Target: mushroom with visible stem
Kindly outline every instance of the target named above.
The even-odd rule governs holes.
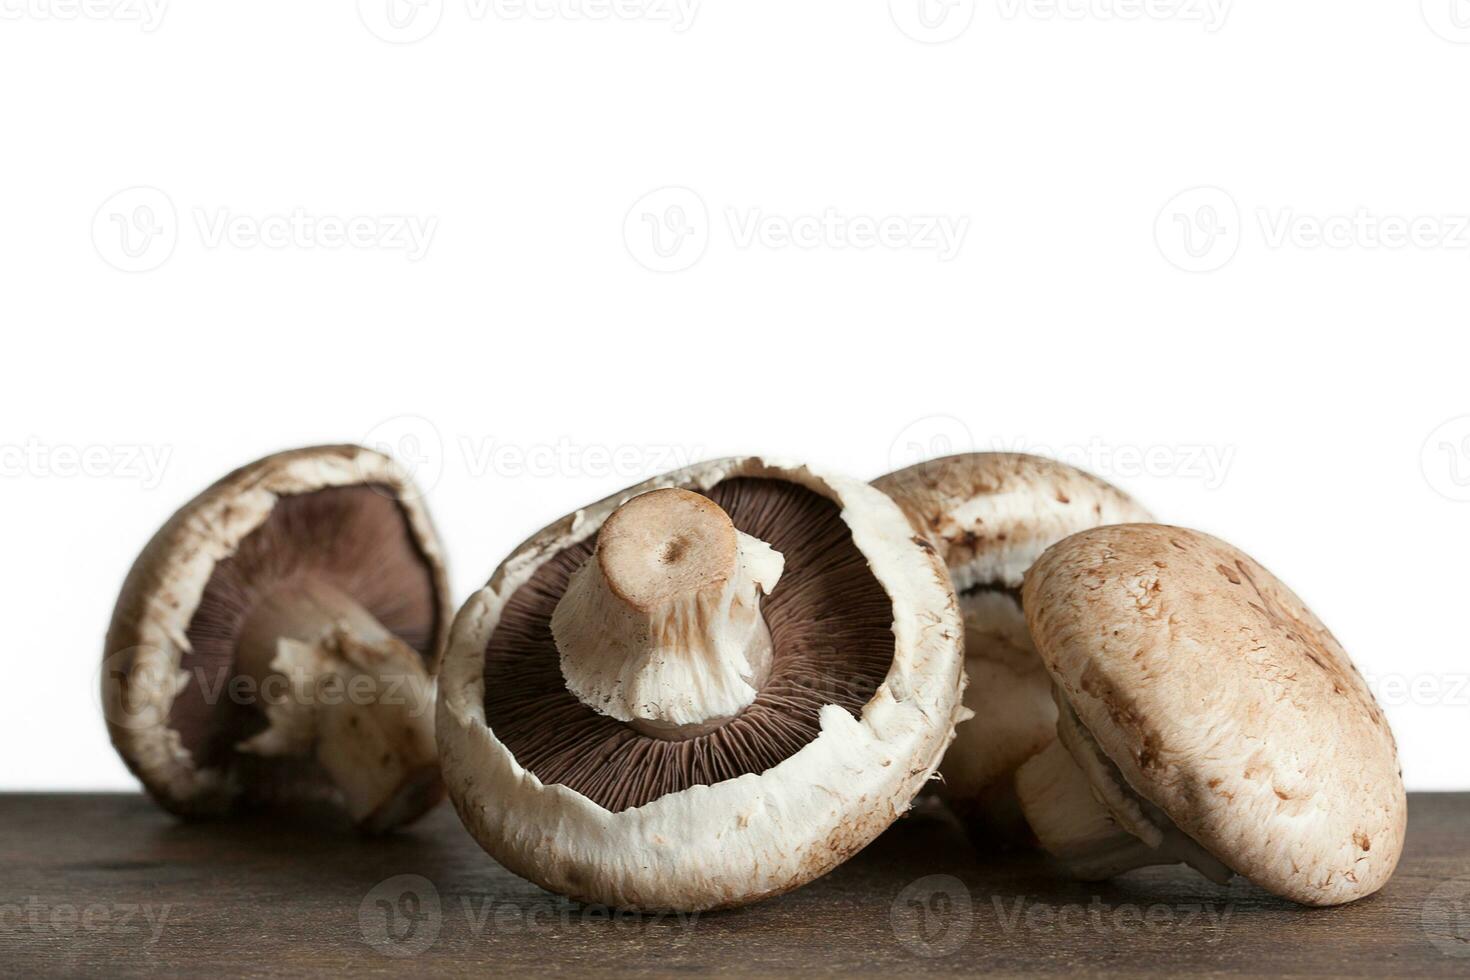
[[[584,901],[630,909],[695,911],[738,905],[789,890],[839,865],[907,809],[964,717],[958,612],[942,566],[890,499],[857,481],[756,458],[714,461],[667,475],[583,510],[544,530],[515,552],[458,614],[441,678],[438,738],[449,793],[468,829],[500,864],[550,890]]]
[[[1159,525],[1123,525],[1080,532],[1047,550],[1027,574],[1022,596],[1031,633],[1052,681],[1059,714],[1057,742],[1021,766],[1015,780],[1022,810],[1044,847],[1075,877],[1094,881],[1148,865],[1185,863],[1219,883],[1238,873],[1275,894],[1309,905],[1341,904],[1373,893],[1391,876],[1403,847],[1406,801],[1393,737],[1383,713],[1336,638],[1287,587],[1243,552],[1204,533]]]
[[[434,665],[447,625],[447,590],[438,541],[406,473],[387,457],[358,447],[324,447],[277,454],[229,474],[179,511],[151,541],[128,576],[109,631],[103,680],[104,706],[115,746],[157,800],[176,813],[193,816],[226,813],[239,805],[307,796],[334,798],[361,829],[377,833],[412,821],[443,797],[433,729]]]
[[[611,515],[600,532],[595,558],[574,572],[550,622],[568,688],[594,710],[629,724],[640,733],[666,739],[692,739],[722,726],[752,702],[770,674],[772,641],[759,607],[760,595],[772,591],[785,560],[766,543],[736,530],[728,515],[708,498],[681,488],[664,488],[634,498]]]
[[[966,704],[975,717],[961,726],[942,763],[937,793],[965,824],[977,846],[1005,846],[1031,840],[1014,795],[1015,769],[1055,741],[1057,717],[1049,680],[1032,643],[1021,608],[1020,588],[1025,570],[1050,545],[1075,532],[1101,525],[1152,520],[1151,515],[1125,493],[1104,481],[1064,463],[1032,455],[1012,453],[968,453],[922,462],[879,478],[873,484],[893,498],[945,562],[957,591],[965,625]]]

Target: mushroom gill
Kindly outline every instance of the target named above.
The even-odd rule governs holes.
[[[486,649],[484,677],[486,722],[517,760],[544,783],[566,785],[611,812],[633,809],[669,793],[764,771],[796,753],[818,735],[820,708],[832,703],[858,716],[886,677],[894,652],[892,604],[851,537],[837,505],[808,489],[781,479],[739,478],[724,481],[706,492],[741,532],[765,542],[786,557],[785,569],[774,589],[760,604],[773,646],[769,676],[752,703],[730,721],[706,734],[678,741],[648,736],[583,704],[567,687],[551,627],[552,615],[573,574],[594,553],[596,535],[553,556],[510,597]]]

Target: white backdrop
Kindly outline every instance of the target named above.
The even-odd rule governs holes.
[[[133,786],[107,744],[94,689],[103,634],[117,588],[138,548],[175,507],[231,467],[279,448],[329,441],[380,441],[411,454],[449,549],[456,599],[463,599],[524,535],[577,506],[692,458],[756,451],[804,457],[869,478],[930,451],[1006,448],[1056,452],[1118,483],[1167,519],[1218,533],[1251,552],[1295,587],[1339,635],[1386,701],[1413,789],[1469,788],[1470,670],[1463,627],[1470,537],[1470,397],[1467,330],[1470,4],[1194,0],[726,0],[365,0],[359,3],[0,0],[0,242],[6,375],[0,390],[0,587],[10,639],[0,700],[0,789]]]

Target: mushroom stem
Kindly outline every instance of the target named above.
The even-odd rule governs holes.
[[[601,527],[595,554],[574,572],[550,623],[568,688],[593,710],[629,724],[646,735],[674,740],[697,737],[724,725],[752,702],[770,674],[773,642],[760,611],[760,593],[769,594],[784,569],[784,558],[767,544],[736,529],[727,514],[709,498],[682,488],[651,491],[623,503]]]
[[[1060,861],[1074,878],[1086,881],[1102,880],[1140,867],[1186,863],[1218,883],[1226,883],[1233,873],[1165,817],[1158,809],[1121,788],[1121,781],[1098,787],[1067,746],[1065,723],[1059,727],[1064,736],[1022,765],[1016,775],[1016,790],[1024,816],[1043,848]]]
[[[368,832],[380,832],[408,822],[430,809],[442,796],[434,730],[435,683],[419,654],[343,592],[317,581],[307,580],[272,592],[251,610],[240,633],[236,671],[253,682],[269,727],[237,746],[240,751],[268,757],[314,757],[340,792],[351,818]]]

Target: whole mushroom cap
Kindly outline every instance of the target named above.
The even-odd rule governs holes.
[[[304,574],[331,584],[372,612],[382,624],[419,653],[432,674],[452,616],[442,552],[432,524],[407,471],[391,458],[359,446],[337,445],[285,451],[241,467],[216,482],[175,513],[150,540],[127,574],[106,638],[102,676],[103,708],[113,745],[153,798],[168,810],[183,816],[218,816],[243,803],[330,795],[331,791],[311,766],[239,754],[236,743],[263,726],[259,712],[242,710],[229,694],[238,630],[266,583]]]
[[[1396,867],[1403,843],[1407,805],[1394,740],[1382,710],[1337,640],[1292,591],[1245,553],[1205,533],[1160,525],[1124,525],[1086,530],[1048,549],[1027,575],[1023,591],[1028,624],[1043,662],[1077,718],[1130,787],[1226,866],[1278,895],[1316,906],[1350,901],[1379,889]]]
[[[446,785],[465,825],[492,857],[514,872],[573,899],[628,909],[697,911],[738,905],[790,890],[833,869],[902,814],[935,768],[963,710],[959,615],[943,567],[889,498],[860,482],[792,463],[745,458],[714,461],[667,474],[576,512],[541,531],[514,552],[459,612],[441,673],[437,732]],[[784,557],[785,571],[761,604],[773,647],[769,677],[749,707],[716,730],[677,742],[648,736],[576,699],[561,674],[550,619],[572,575],[593,556],[599,529],[626,500],[669,486],[698,492],[720,506],[741,533],[762,540]]]
[[[942,765],[938,792],[972,827],[978,840],[993,841],[1026,836],[1013,804],[1011,777],[1017,767],[1056,738],[1056,713],[1047,676],[1030,640],[1021,607],[1020,587],[1025,572],[1047,547],[1078,531],[1099,525],[1151,521],[1151,515],[1121,489],[1063,462],[1027,454],[992,452],[954,455],[920,463],[877,479],[873,484],[897,501],[916,529],[928,537],[947,566],[957,592],[965,624],[966,667],[970,680],[964,703],[976,716],[961,727]]]

